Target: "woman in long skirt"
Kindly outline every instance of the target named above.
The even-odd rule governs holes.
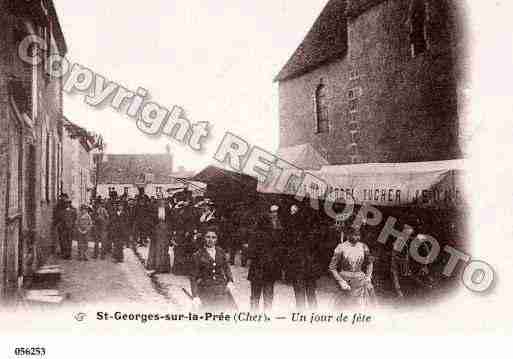
[[[216,246],[218,239],[218,232],[216,228],[208,228],[204,230],[204,246],[193,255],[193,266],[190,278],[191,284],[191,290],[195,307],[210,310],[233,310],[237,308],[233,298],[234,283],[232,274],[226,254],[221,247]]]
[[[82,261],[87,261],[87,255],[86,255],[91,232],[93,227],[93,223],[87,207],[85,204],[80,207],[80,212],[78,218],[77,224],[78,240],[78,259]]]
[[[169,250],[169,234],[168,225],[166,219],[166,215],[165,204],[163,200],[160,200],[158,206],[156,223],[153,235],[150,241],[148,260],[145,267],[149,270],[155,271],[155,273],[169,273],[171,269]]]
[[[364,243],[360,241],[361,237],[360,233],[357,229],[350,228],[348,232],[349,240],[338,245],[335,251],[329,267],[331,273],[338,283],[341,290],[336,294],[335,305],[336,310],[344,309],[350,306],[364,306],[376,304],[376,297],[372,283],[373,265],[373,261],[368,246]]]

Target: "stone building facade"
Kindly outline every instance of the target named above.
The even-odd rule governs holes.
[[[182,183],[174,179],[173,172],[173,155],[169,152],[165,154],[104,154],[99,162],[99,156],[96,157],[95,166],[98,170],[98,177],[97,194],[104,198],[108,198],[110,192],[116,192],[118,196],[127,195],[134,198],[142,190],[149,196],[165,196],[168,190],[177,190],[183,187]]]
[[[453,159],[461,156],[459,137],[461,126],[458,110],[458,92],[464,77],[465,45],[460,0],[330,0],[303,41],[276,78],[279,83],[280,149],[309,143],[331,164],[395,162],[414,162]]]
[[[51,252],[53,247],[52,222],[52,213],[58,195],[62,170],[62,85],[61,80],[49,77],[43,70],[43,66],[33,66],[25,62],[19,57],[18,50],[20,42],[29,35],[36,35],[45,40],[49,51],[39,53],[44,64],[52,53],[66,54],[66,45],[52,0],[26,1],[0,0],[0,99],[0,297],[5,299],[10,297],[22,283],[23,276],[42,263]]]
[[[67,194],[77,210],[81,205],[89,203],[93,189],[93,157],[92,153],[95,142],[94,137],[86,130],[64,118],[63,149],[62,192]]]

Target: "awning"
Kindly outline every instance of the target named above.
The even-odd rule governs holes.
[[[443,207],[452,207],[461,203],[463,199],[463,192],[462,187],[464,171],[464,160],[451,160],[447,161],[404,163],[382,163],[330,166],[324,166],[318,171],[307,171],[301,172],[296,169],[284,169],[279,178],[275,177],[267,185],[259,184],[258,192],[269,193],[291,195],[295,196],[299,194],[308,197],[323,199],[329,194],[329,200],[336,200],[350,201],[356,204],[368,204],[378,206],[394,206]]]
[[[278,150],[277,157],[299,168],[307,170],[319,170],[323,166],[329,165],[329,163],[323,156],[319,154],[311,144],[308,143],[289,147],[283,147]]]
[[[206,196],[210,197],[216,201],[232,201],[239,202],[244,200],[250,196],[255,195],[257,190],[257,179],[247,175],[234,172],[214,166],[209,166],[188,180],[201,182],[207,184],[207,191]]]

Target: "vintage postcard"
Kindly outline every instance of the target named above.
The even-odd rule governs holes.
[[[511,333],[511,290],[506,289],[511,271],[513,196],[511,188],[512,115],[513,47],[510,16],[513,6],[507,1],[433,0],[377,0],[249,1],[231,0],[145,1],[0,0],[0,333],[22,337],[26,335],[154,336],[175,333],[235,333],[240,330],[361,335],[391,334],[424,335]],[[52,348],[40,342],[14,340],[7,345],[5,358],[52,357]]]

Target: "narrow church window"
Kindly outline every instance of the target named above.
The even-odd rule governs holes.
[[[413,58],[423,53],[427,50],[427,41],[425,28],[426,22],[426,8],[425,4],[423,0],[413,0],[412,6],[410,14],[410,39],[411,53]]]
[[[315,99],[317,128],[317,133],[325,133],[329,132],[328,107],[327,91],[325,85],[321,84],[317,88],[315,95]]]

